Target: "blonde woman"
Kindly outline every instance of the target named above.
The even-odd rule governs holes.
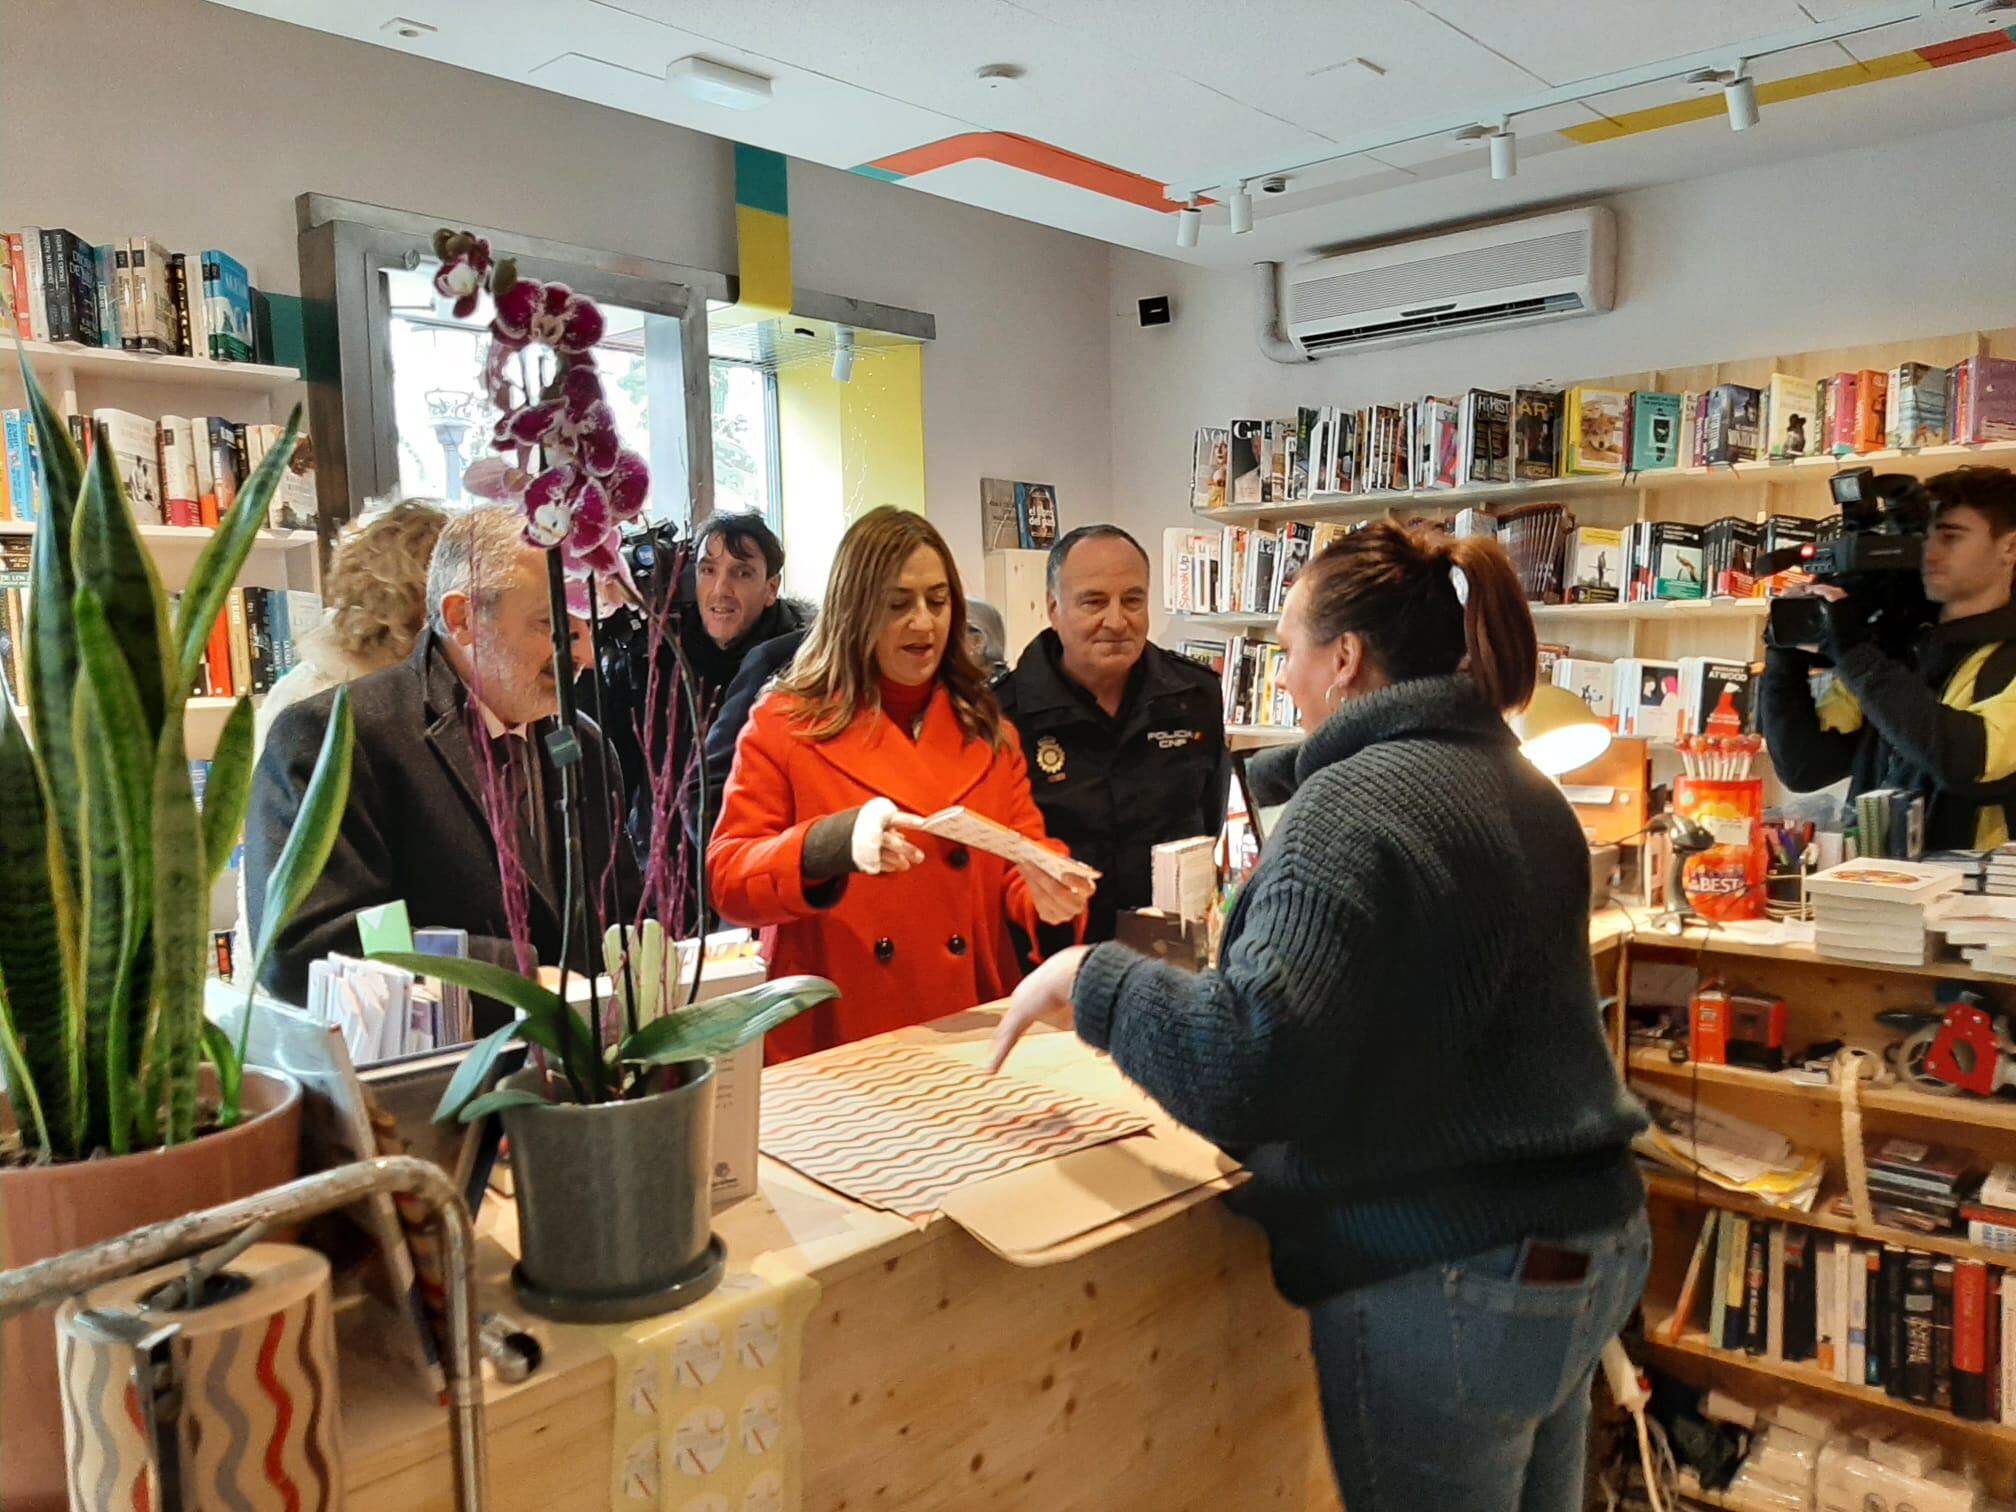
[[[275,717],[287,707],[406,659],[425,623],[428,570],[435,544],[449,518],[439,501],[410,497],[360,517],[343,533],[324,578],[324,615],[316,626],[296,638],[299,662],[275,682],[255,712],[255,768]],[[243,869],[238,877],[239,959],[249,960],[249,937]]]
[[[967,635],[968,606],[944,540],[924,517],[884,506],[856,521],[841,542],[821,613],[787,673],[756,705],[742,733],[707,857],[715,905],[725,921],[775,932],[768,953],[773,974],[815,973],[837,982],[844,996],[770,1032],[766,1054],[779,1061],[954,1013],[1007,994],[1021,974],[1007,924],[1063,923],[1081,915],[1092,888],[1055,882],[1046,872],[890,824],[897,811],[926,815],[957,804],[1056,849],[1033,801],[1019,740],[1002,714]]]

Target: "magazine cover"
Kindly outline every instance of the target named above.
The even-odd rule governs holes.
[[[1018,482],[1014,485],[1016,510],[1022,549],[1048,550],[1055,542],[1059,534],[1058,515],[1054,488],[1047,484]]]
[[[1257,420],[1236,420],[1231,423],[1229,438],[1228,483],[1228,501],[1236,506],[1263,503],[1262,470],[1262,431],[1264,422]]]
[[[1223,428],[1206,427],[1197,430],[1193,462],[1193,510],[1208,511],[1223,508],[1228,501],[1229,431]]]

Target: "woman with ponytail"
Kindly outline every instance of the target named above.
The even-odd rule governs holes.
[[[996,1066],[1037,1018],[1067,1022],[1182,1121],[1241,1158],[1253,1176],[1237,1199],[1268,1231],[1277,1286],[1309,1314],[1333,1466],[1350,1512],[1565,1512],[1579,1508],[1591,1382],[1602,1349],[1636,1306],[1650,1255],[1643,1186],[1627,1147],[1645,1119],[1621,1085],[1602,1031],[1588,943],[1589,857],[1580,826],[1558,789],[1522,758],[1504,716],[1528,702],[1536,679],[1536,634],[1511,562],[1497,544],[1376,524],[1347,536],[1307,565],[1279,621],[1285,679],[1308,737],[1289,753],[1295,790],[1226,925],[1218,969],[1190,974],[1109,943],[1056,955],[1021,984],[999,1031]]]

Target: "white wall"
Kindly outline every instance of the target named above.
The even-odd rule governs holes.
[[[1351,405],[1549,378],[1561,380],[2016,325],[2016,197],[2007,188],[2007,164],[2016,158],[2016,119],[1803,161],[1617,195],[1620,238],[1617,307],[1608,314],[1515,332],[1470,336],[1284,368],[1257,350],[1252,272],[1197,269],[1129,250],[1112,253],[1112,458],[1116,517],[1154,547],[1163,528],[1187,519],[1192,432],[1239,416],[1289,414],[1298,402]],[[1169,327],[1140,329],[1131,316],[1136,297],[1171,293],[1176,319]]]
[[[732,152],[721,139],[195,0],[6,0],[0,88],[8,134],[0,226],[63,225],[96,240],[147,233],[172,246],[219,245],[241,256],[263,288],[297,291],[294,197],[312,191],[700,267],[734,268]],[[997,474],[1056,482],[1072,519],[1093,518],[1108,483],[1105,246],[870,179],[795,162],[791,178],[795,266],[800,285],[934,313],[941,338],[925,355],[927,477],[931,509],[972,582],[979,582],[978,478]]]

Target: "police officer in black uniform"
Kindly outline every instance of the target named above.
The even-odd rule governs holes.
[[[1016,666],[996,681],[995,690],[1020,737],[1036,802],[1050,834],[1065,841],[1073,855],[1104,873],[1089,909],[1087,941],[1112,939],[1117,914],[1152,902],[1152,847],[1161,842],[1218,833],[1223,823],[1231,771],[1224,733],[1219,678],[1208,667],[1147,642],[1150,561],[1138,542],[1117,526],[1102,524],[1073,529],[1050,549],[1047,568],[1047,607],[1051,626],[1028,645]],[[1045,930],[1040,942],[1044,955],[1072,942],[1069,926]]]

